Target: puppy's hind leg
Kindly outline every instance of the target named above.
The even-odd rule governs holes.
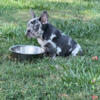
[[[53,46],[51,43],[46,43],[48,44],[44,44],[46,45],[44,46],[46,54],[53,58],[57,57],[56,56],[56,48],[54,47]]]

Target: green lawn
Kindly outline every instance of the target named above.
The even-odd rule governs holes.
[[[91,100],[91,96],[96,95],[94,96],[98,96],[98,100],[100,99],[100,28],[100,1],[98,0],[1,0],[0,3],[0,100]],[[27,21],[31,18],[29,11],[30,8],[33,8],[35,13],[38,15],[44,10],[47,10],[50,16],[49,21],[58,28],[64,32],[64,33],[69,35],[81,44],[84,52],[84,56],[70,57],[72,56],[63,58],[61,57],[57,57],[56,60],[52,60],[51,58],[47,57],[40,58],[38,59],[34,59],[31,61],[27,61],[21,62],[11,58],[10,52],[8,50],[10,46],[17,44],[31,44],[38,45],[37,41],[33,39],[28,39],[25,35]],[[93,62],[92,57],[93,56],[98,56],[98,60]]]

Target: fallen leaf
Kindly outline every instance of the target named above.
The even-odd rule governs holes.
[[[65,94],[61,94],[58,96],[68,98],[70,97],[68,95],[64,93]]]
[[[97,100],[98,98],[98,96],[94,96],[96,95],[92,96],[92,100]]]
[[[93,83],[95,83],[97,81],[93,79],[92,82]]]
[[[92,59],[93,60],[98,60],[98,57],[97,56],[93,56]]]

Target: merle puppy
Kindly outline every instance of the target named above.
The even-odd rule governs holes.
[[[70,56],[68,55],[76,56],[77,54],[81,54],[82,52],[81,46],[75,41],[70,37],[66,35],[65,35],[59,30],[51,24],[48,21],[48,15],[47,11],[43,11],[41,15],[39,16],[41,17],[36,17],[34,13],[34,12],[31,11],[32,17],[32,19],[28,22],[27,27],[26,34],[28,37],[35,38],[37,39],[39,44],[40,44],[43,49],[44,47],[44,49],[46,53],[47,54],[52,57],[54,57],[58,55],[59,56]]]

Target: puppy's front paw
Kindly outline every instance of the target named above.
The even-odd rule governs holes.
[[[56,60],[56,56],[53,56],[52,59],[55,60]]]

